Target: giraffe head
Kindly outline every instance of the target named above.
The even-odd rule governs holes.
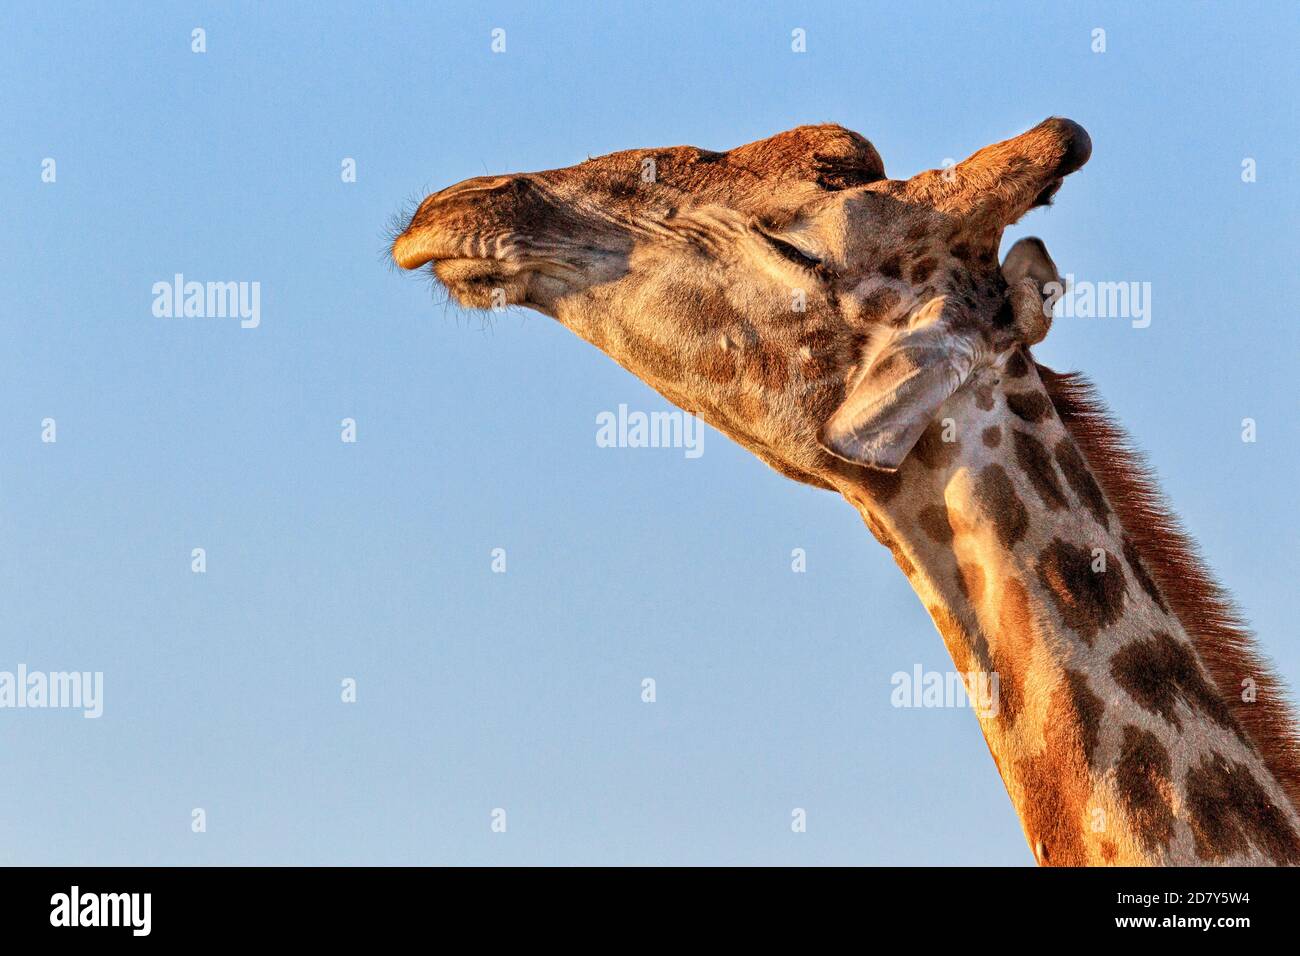
[[[901,180],[888,179],[875,148],[858,134],[834,125],[801,127],[722,153],[683,146],[618,152],[563,169],[470,179],[425,198],[391,249],[397,263],[408,270],[427,266],[461,303],[473,307],[525,305],[558,319],[677,404],[693,410],[790,477],[830,488],[847,471],[898,468],[944,401],[982,370],[996,366],[1046,334],[1047,321],[1040,290],[1056,271],[1038,240],[1021,240],[1000,266],[996,257],[1003,228],[1052,197],[1064,177],[1086,163],[1091,149],[1088,133],[1071,121],[1052,117],[1022,135],[980,150],[960,164]]]

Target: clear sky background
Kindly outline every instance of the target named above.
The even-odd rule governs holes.
[[[1095,141],[1092,162],[1003,239],[1042,235],[1061,269],[1085,280],[1151,282],[1152,323],[1061,319],[1036,354],[1051,366],[1086,370],[1159,470],[1165,488],[1293,689],[1299,684],[1297,454],[1297,16],[1294,4],[761,4],[493,4],[182,4],[4,8],[0,101],[0,669],[104,671],[104,713],[0,710],[0,862],[19,864],[461,863],[1030,864],[1031,857],[971,712],[891,708],[891,673],[951,667],[939,637],[897,568],[840,498],[787,481],[710,429],[702,454],[596,447],[597,413],[669,406],[609,360],[543,316],[514,310],[492,320],[442,305],[426,282],[383,264],[384,226],[403,201],[469,176],[563,166],[615,149],[681,144],[724,150],[802,123],[837,121],[868,136],[894,177],[907,177],[1061,114],[1083,123]],[[261,282],[261,327],[243,331],[233,319],[156,319],[151,286],[180,272],[192,279]],[[207,574],[190,572],[192,548],[207,549]],[[494,547],[507,549],[508,573],[490,573]],[[358,442],[340,442],[342,418],[357,419]],[[358,702],[341,703],[340,681],[356,678]],[[807,573],[790,572],[791,549],[806,549]],[[207,30],[207,53],[191,53],[192,28]],[[642,678],[657,680],[657,703],[641,703]],[[1258,421],[1258,442],[1241,442],[1242,418]],[[495,807],[507,809],[508,833],[490,832]],[[807,809],[807,833],[790,832],[794,807]],[[40,442],[45,417],[57,419],[57,444]],[[791,53],[792,29],[806,29],[808,52]],[[340,181],[343,158],[356,158],[357,183]],[[207,833],[190,832],[194,807],[207,811]],[[57,160],[57,182],[41,183],[43,158]],[[1256,159],[1258,182],[1242,183],[1243,158]],[[1094,27],[1106,29],[1106,53],[1091,52]],[[496,27],[506,30],[506,53],[489,50]]]

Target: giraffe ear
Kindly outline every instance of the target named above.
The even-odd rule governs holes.
[[[1001,271],[1008,285],[1013,286],[1026,279],[1032,280],[1041,296],[1046,297],[1053,291],[1053,282],[1058,293],[1063,283],[1058,270],[1042,240],[1036,237],[1027,237],[1019,240],[1011,247],[1003,261]]]
[[[1009,287],[1009,296],[1019,339],[1026,344],[1033,345],[1042,340],[1050,329],[1053,306],[1064,290],[1064,281],[1041,239],[1028,237],[1016,242],[1008,252],[1001,266],[1002,274]]]
[[[892,472],[899,467],[946,400],[967,380],[976,363],[977,349],[972,338],[953,331],[941,319],[943,299],[939,297],[925,306],[909,328],[894,333],[869,357],[866,370],[849,390],[847,397],[822,428],[818,438],[823,449],[850,462]]]

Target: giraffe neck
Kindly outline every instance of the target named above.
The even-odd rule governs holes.
[[[959,672],[998,676],[995,712],[975,712],[1038,863],[1054,865],[1253,863],[1300,863],[1300,817],[1255,745],[1239,725],[1222,695],[1239,689],[1216,687],[1187,632],[1145,566],[1136,546],[1059,418],[1033,366],[1017,355],[1002,369],[953,397],[895,475],[879,475],[842,490],[897,561],[934,620]]]

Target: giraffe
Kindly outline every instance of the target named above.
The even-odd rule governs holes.
[[[843,495],[893,557],[929,613],[959,672],[997,675],[997,706],[976,716],[1038,865],[1300,864],[1300,752],[1284,693],[1132,449],[1084,380],[1037,364],[1030,349],[1048,334],[1060,274],[1041,240],[1022,239],[998,262],[1002,231],[1035,207],[1050,204],[1065,178],[1089,160],[1092,140],[1078,123],[1055,117],[947,168],[891,180],[870,141],[837,125],[802,126],[722,153],[687,146],[615,152],[561,170],[472,178],[426,197],[396,231],[390,251],[399,267],[429,269],[460,303],[472,307],[521,305],[551,316],[682,408],[694,412],[788,478]]]

